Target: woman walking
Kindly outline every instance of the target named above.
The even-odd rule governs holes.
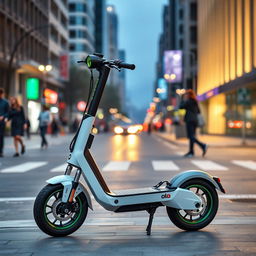
[[[193,157],[194,155],[194,143],[198,144],[202,150],[202,156],[205,156],[207,149],[207,144],[200,142],[196,137],[196,129],[198,126],[198,115],[200,111],[194,90],[188,89],[190,90],[187,90],[183,97],[180,105],[180,109],[184,109],[186,110],[186,114],[185,115],[184,120],[186,124],[187,136],[189,140],[189,149],[188,153],[185,154],[184,157]]]
[[[23,108],[18,102],[17,98],[13,97],[10,98],[10,103],[9,120],[11,120],[11,137],[12,135],[14,139],[15,155],[14,153],[13,157],[19,157],[19,143],[21,146],[21,154],[24,154],[25,152],[25,146],[23,142],[22,137],[24,135],[25,117]]]
[[[40,114],[38,118],[39,122],[40,134],[42,139],[41,146],[42,150],[45,146],[46,149],[48,147],[48,143],[45,136],[46,136],[47,129],[50,119],[50,115],[47,107],[45,106],[43,106],[43,109]]]

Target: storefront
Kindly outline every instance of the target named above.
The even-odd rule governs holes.
[[[206,118],[207,124],[205,128],[205,132],[212,134],[217,134],[239,136],[242,134],[243,125],[245,122],[246,131],[246,135],[251,137],[256,136],[256,81],[249,84],[246,84],[242,87],[231,90],[225,91],[227,92],[218,93],[217,90],[208,93],[208,97],[209,98],[205,99],[201,96],[198,97],[201,102],[201,106],[204,117]],[[203,96],[207,97],[207,93]]]

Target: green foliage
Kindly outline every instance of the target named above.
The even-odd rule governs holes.
[[[117,89],[112,86],[108,85],[105,88],[105,90],[101,101],[100,106],[104,111],[104,112],[107,116],[109,113],[109,109],[112,108],[118,108],[116,109],[120,110],[120,100],[119,98]]]
[[[87,101],[89,91],[90,81],[90,72],[88,69],[74,66],[72,66],[70,70],[70,80],[68,84],[67,85],[65,92],[65,96],[67,101],[70,106],[73,106],[73,112],[75,109],[75,107],[78,101]],[[107,116],[109,112],[109,108],[118,108],[120,111],[120,102],[117,89],[112,86],[108,85],[105,88],[102,99],[100,105],[100,106],[104,111],[104,112]],[[95,71],[94,73],[94,86],[96,86],[97,79],[97,75]]]

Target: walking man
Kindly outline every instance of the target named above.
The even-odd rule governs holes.
[[[3,157],[4,138],[5,126],[5,121],[8,117],[9,107],[8,101],[4,99],[4,89],[2,88],[0,88],[0,157]]]
[[[40,114],[38,119],[39,121],[39,125],[41,138],[42,140],[41,145],[41,149],[46,148],[48,147],[48,143],[46,139],[46,134],[48,125],[50,121],[50,115],[47,106],[43,106],[43,108]]]

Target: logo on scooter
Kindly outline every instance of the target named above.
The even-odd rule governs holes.
[[[169,194],[163,194],[165,195],[161,195],[162,200],[163,199],[167,198],[171,198],[171,195]]]

